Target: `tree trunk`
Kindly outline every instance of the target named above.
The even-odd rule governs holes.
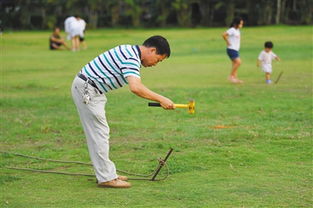
[[[133,8],[133,11],[131,16],[132,18],[132,25],[135,27],[139,27],[141,24],[140,18],[141,14],[141,8],[136,7],[138,8]]]
[[[143,10],[141,6],[138,2],[139,1],[133,0],[127,0],[129,1],[125,1],[125,2],[127,6],[126,14],[130,16],[131,18],[132,26],[137,27],[139,27],[141,24],[140,18]]]
[[[199,5],[201,16],[201,25],[205,26],[209,26],[210,24],[210,6],[208,1],[204,0],[205,1],[200,1],[199,4],[201,5]]]
[[[41,15],[42,19],[41,25],[41,29],[45,29],[46,27],[46,11],[44,7],[41,7],[40,10]]]
[[[226,2],[226,16],[225,21],[226,25],[230,25],[233,19],[234,19],[235,9],[235,4],[233,0],[230,0]]]
[[[281,16],[280,14],[281,23],[286,23],[288,20],[288,13],[286,7],[286,0],[281,0]]]
[[[266,24],[265,25],[271,24],[272,20],[272,4],[271,0],[267,0],[263,2],[262,2],[260,6],[261,6],[260,12],[261,10],[259,17],[258,24],[262,25]]]
[[[160,25],[161,27],[165,27],[167,23],[167,21],[166,23],[168,17],[170,13],[170,7],[162,2],[161,1],[163,0],[161,0],[160,3],[157,4],[159,4],[160,14],[157,19],[157,21]]]
[[[98,14],[96,10],[94,10],[90,9],[88,17],[89,17],[88,26],[92,29],[93,29],[97,28],[98,18]]]
[[[303,24],[312,24],[312,2],[311,4],[310,0],[301,0],[299,3],[299,8],[304,8],[303,9],[303,10],[301,9],[300,16],[300,23]]]
[[[188,5],[188,8],[184,8],[179,11],[177,15],[178,22],[180,26],[184,26],[187,27],[191,25],[191,11]]]
[[[272,16],[273,12],[272,5],[272,1],[267,1],[266,4],[264,14],[265,12],[265,23],[266,25],[270,25],[272,22]]]
[[[246,7],[248,12],[247,17],[248,15],[249,25],[257,25],[258,23],[257,18],[258,14],[256,10],[255,11],[256,5],[255,3],[248,0],[246,2]]]
[[[209,26],[213,26],[214,10],[214,9],[211,8],[210,12],[209,25]]]
[[[31,4],[30,0],[27,0],[27,1],[23,3],[22,0],[20,0],[18,3],[19,7],[21,8],[20,11],[20,15],[19,20],[20,18],[21,27],[24,29],[28,28],[32,28],[31,22],[30,13],[31,10],[28,8]]]
[[[177,18],[179,26],[188,27],[191,25],[191,11],[190,4],[186,1],[188,0],[176,0],[176,1],[172,3],[172,5],[175,9],[177,14]]]
[[[297,0],[293,0],[292,11],[296,11],[296,6]]]
[[[115,5],[111,8],[111,26],[113,27],[118,25],[120,16],[120,5],[119,3]]]
[[[276,24],[280,24],[280,20],[281,10],[281,0],[277,0],[277,8],[275,22]]]

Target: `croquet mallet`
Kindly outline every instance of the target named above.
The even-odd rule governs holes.
[[[190,100],[188,104],[174,104],[175,108],[187,108],[189,113],[192,114],[196,113],[195,112],[195,102],[194,100]],[[153,107],[161,107],[161,104],[159,103],[154,103],[150,102],[149,101],[148,106]]]

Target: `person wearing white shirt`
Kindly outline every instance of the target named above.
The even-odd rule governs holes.
[[[244,20],[243,22],[242,18],[236,17],[233,21],[230,28],[225,32],[221,35],[225,41],[227,45],[227,53],[232,62],[232,67],[231,72],[229,78],[228,78],[230,82],[235,83],[243,83],[243,81],[238,79],[237,74],[238,69],[241,64],[241,60],[239,55],[240,43],[240,30],[243,26]]]
[[[70,26],[72,22],[76,20],[77,19],[73,16],[69,16],[71,17],[67,17],[65,20],[64,24],[64,28],[66,33],[70,33]],[[68,40],[70,40],[70,36],[68,36]]]
[[[78,20],[80,19],[79,16],[71,16],[67,18],[64,23],[65,27],[65,32],[69,33],[68,34],[68,39],[71,39],[72,45],[72,51],[78,51],[79,49],[79,45],[80,43],[79,38],[83,33],[83,32],[82,28]]]
[[[280,58],[274,53],[273,53],[272,49],[274,46],[272,42],[271,41],[267,41],[264,45],[264,50],[262,50],[258,57],[257,64],[258,67],[261,66],[262,71],[265,72],[265,77],[267,85],[272,83],[270,76],[271,78],[272,68],[272,60],[276,59],[274,60],[280,61]]]
[[[99,187],[122,188],[128,188],[132,185],[127,182],[128,178],[124,176],[117,175],[115,164],[109,159],[110,141],[110,128],[107,121],[105,107],[107,104],[107,93],[113,90],[116,90],[126,85],[128,85],[131,92],[138,96],[149,100],[156,101],[165,109],[171,110],[175,109],[174,103],[169,99],[148,89],[141,81],[141,66],[146,67],[151,67],[156,65],[169,57],[171,52],[169,43],[164,37],[157,35],[151,37],[144,41],[142,45],[133,45],[127,44],[119,45],[102,53],[83,66],[80,71],[75,77],[71,88],[73,99],[78,111],[85,134],[90,157],[92,162]],[[129,105],[127,102],[125,106]]]

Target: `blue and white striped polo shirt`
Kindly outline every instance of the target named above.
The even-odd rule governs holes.
[[[126,77],[130,76],[134,76],[140,78],[140,71],[141,61],[140,59],[141,55],[140,50],[138,45],[120,45],[105,52],[101,54],[84,66],[80,72],[82,74],[93,81],[102,92],[107,92],[111,90],[117,89],[128,83]]]

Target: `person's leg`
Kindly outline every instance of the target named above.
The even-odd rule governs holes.
[[[80,36],[79,39],[81,47],[85,50],[86,48],[87,50],[87,44],[86,44],[84,36]]]
[[[60,45],[56,43],[51,43],[50,49],[53,50],[55,50],[60,49]]]
[[[271,77],[270,79],[271,73],[267,72],[265,74],[266,82],[267,84],[271,84]]]
[[[66,42],[65,41],[61,44],[68,50],[70,50],[70,49]]]
[[[75,36],[75,37],[76,51],[80,50],[80,45],[79,36]]]
[[[71,40],[72,47],[72,51],[76,51],[76,44],[75,37],[72,37]]]
[[[88,148],[90,156],[94,169],[98,183],[107,182],[118,178],[116,173],[116,169],[114,164],[109,158],[109,127],[106,118],[104,109],[106,101],[106,97],[98,93],[92,86],[88,85],[88,89],[89,95],[91,99],[88,104],[84,104],[84,92],[85,82],[81,79],[76,77],[73,83],[72,88],[72,95],[81,119],[87,141]]]
[[[241,60],[239,57],[232,60],[232,70],[231,68],[230,78],[229,78],[231,82],[236,83],[242,83],[242,81],[237,78],[238,69],[241,64]]]
[[[270,80],[270,73],[268,72],[265,73],[266,80]]]
[[[72,39],[72,51],[78,51],[79,49],[79,36],[73,36]]]

